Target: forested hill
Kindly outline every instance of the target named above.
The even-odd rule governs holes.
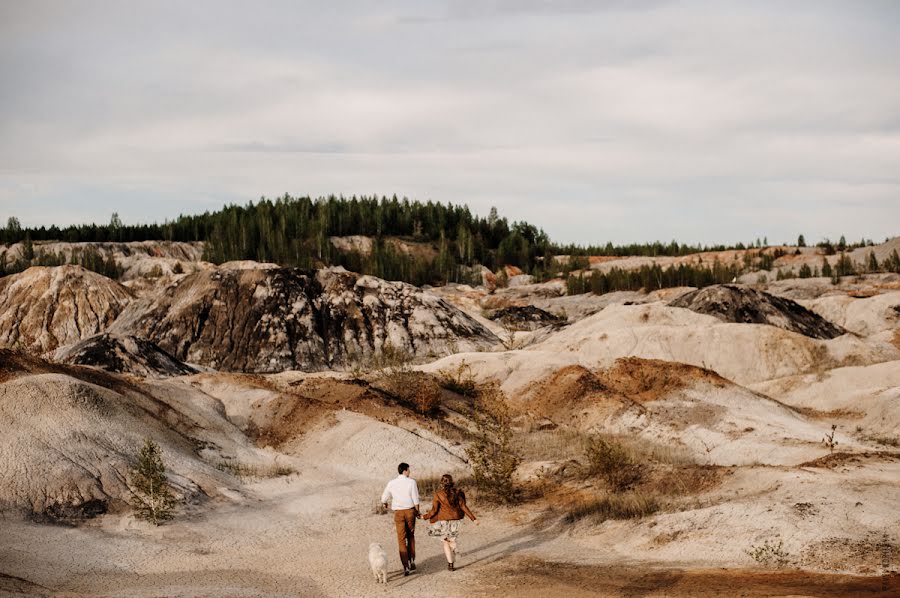
[[[467,206],[415,201],[394,197],[293,197],[287,195],[273,200],[265,199],[242,206],[232,205],[199,215],[184,215],[162,224],[123,224],[115,214],[109,223],[59,227],[22,228],[13,216],[0,231],[0,245],[24,242],[30,247],[25,255],[35,255],[30,246],[32,242],[54,240],[72,242],[120,242],[156,240],[205,242],[204,259],[217,263],[233,260],[254,260],[307,268],[340,264],[351,270],[415,284],[480,281],[477,265],[493,269],[505,265],[515,266],[540,278],[545,278],[544,264],[552,265],[552,255],[686,255],[700,251],[728,249],[724,246],[706,247],[657,243],[616,246],[562,246],[552,243],[542,229],[525,222],[510,223],[492,208],[487,216],[473,215]],[[334,243],[332,238],[360,235],[372,240],[363,252]],[[43,256],[44,263],[52,263],[52,256]],[[18,269],[29,264],[20,262],[13,268]],[[14,266],[6,264],[6,273]]]

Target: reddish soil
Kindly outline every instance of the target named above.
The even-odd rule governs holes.
[[[634,357],[618,358],[614,366],[597,374],[599,380],[606,386],[640,403],[658,400],[671,392],[695,386],[699,383],[708,383],[721,388],[731,383],[714,372],[690,365],[666,361]]]
[[[896,575],[884,577],[876,576],[869,577],[796,571],[729,569],[671,569],[624,565],[618,566],[586,566],[551,563],[530,559],[522,559],[513,564],[506,561],[500,566],[488,567],[479,585],[485,591],[471,595],[547,598],[561,596],[689,597],[753,597],[794,596],[839,597],[866,596],[878,597],[899,596],[900,586]]]
[[[831,469],[845,465],[860,464],[865,461],[891,461],[900,460],[900,453],[892,452],[870,452],[858,453],[837,452],[803,463],[798,467],[818,467]]]

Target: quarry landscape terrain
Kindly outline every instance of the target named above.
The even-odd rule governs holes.
[[[751,247],[676,256],[557,256],[541,277],[512,266],[472,269],[465,283],[409,284],[322,263],[308,269],[249,260],[211,262],[202,241],[11,242],[0,252],[0,399],[0,596],[885,596],[900,593],[900,274],[865,263],[890,263],[900,246],[898,237],[838,253],[803,246]],[[481,525],[463,524],[457,571],[447,571],[439,541],[417,524],[418,571],[405,578],[397,558],[392,519],[380,508],[380,493],[401,460],[409,463],[427,505],[442,473],[452,473],[466,492]],[[735,268],[730,281],[575,293],[572,285],[606,284],[601,276],[699,263]],[[156,525],[134,509],[135,471],[146,439],[159,446],[174,504],[170,518]],[[494,457],[515,456],[508,486],[490,486],[476,472],[472,447],[487,438]],[[365,559],[371,541],[384,544],[390,563],[388,584],[375,585]],[[328,243],[361,259],[382,244],[369,236],[333,237]],[[385,244],[406,255],[439,256],[442,248],[398,237]],[[74,256],[88,252],[115,266],[114,278],[84,267]],[[490,437],[483,424],[489,397],[499,401]],[[11,268],[36,255],[55,256],[55,264]],[[823,264],[838,268],[848,259],[855,273],[820,275]]]

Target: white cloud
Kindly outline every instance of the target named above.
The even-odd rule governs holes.
[[[887,2],[771,4],[571,2],[418,3],[416,15],[403,6],[342,3],[325,8],[287,3],[253,7],[236,3],[82,5],[76,13],[54,3],[4,7],[0,20],[0,124],[0,211],[19,214],[24,221],[104,220],[117,200],[122,214],[156,219],[267,194],[382,193],[471,204],[478,211],[495,204],[512,219],[529,219],[563,241],[593,242],[662,239],[721,241],[794,237],[801,228],[809,234],[885,237],[900,218],[900,42],[895,34],[900,8]]]

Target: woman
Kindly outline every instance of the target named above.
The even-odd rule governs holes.
[[[434,495],[431,510],[422,517],[434,525],[429,531],[429,535],[441,537],[445,554],[448,562],[448,570],[454,571],[457,541],[463,516],[467,516],[477,525],[479,524],[477,519],[466,504],[465,494],[462,490],[455,487],[452,475],[444,474],[441,479],[440,486]]]

